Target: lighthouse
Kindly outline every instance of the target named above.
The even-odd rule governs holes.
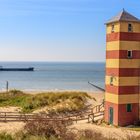
[[[139,116],[140,116],[139,112],[140,108],[139,104],[140,102],[140,94],[139,96],[140,90],[140,20],[123,9],[118,15],[109,20],[106,24],[106,65],[105,88],[105,121],[111,124],[119,126],[125,126],[133,124],[139,120]]]

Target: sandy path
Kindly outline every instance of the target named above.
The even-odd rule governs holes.
[[[4,123],[6,122],[0,122],[0,132],[5,132],[10,134],[14,134],[19,131],[22,130],[25,124],[26,123],[20,122],[10,122]],[[21,109],[18,107],[0,107],[0,112],[19,112]]]
[[[125,128],[116,128],[112,126],[102,126],[94,124],[88,123],[86,122],[88,121],[81,121],[79,122],[76,124],[76,123],[73,125],[69,127],[72,128],[77,128],[75,129],[80,130],[89,129],[102,134],[106,137],[109,138],[117,138],[118,140],[127,139],[128,134],[130,137],[133,136],[140,136],[140,132],[138,131],[132,131]]]
[[[23,130],[23,129],[25,125],[25,123],[21,122],[10,122],[6,123],[0,123],[0,132],[5,132],[10,134],[14,134],[21,130]]]
[[[0,112],[20,112],[22,110],[18,107],[12,107],[8,106],[10,107],[0,107]]]

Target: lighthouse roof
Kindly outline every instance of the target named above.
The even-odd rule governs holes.
[[[135,22],[140,22],[140,19],[137,18],[129,13],[123,9],[120,13],[108,21],[107,21],[106,25],[107,24],[115,22],[122,21]]]

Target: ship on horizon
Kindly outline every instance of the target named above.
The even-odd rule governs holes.
[[[3,68],[1,65],[0,67],[0,71],[34,71],[34,67],[22,68]]]

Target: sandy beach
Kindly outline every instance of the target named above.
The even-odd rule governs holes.
[[[105,137],[109,138],[110,136],[115,138],[122,139],[127,137],[128,135],[133,136],[133,135],[135,136],[140,135],[140,132],[132,131],[128,130],[125,128],[117,128],[112,126],[98,125],[86,122],[88,121],[86,120],[82,121],[78,121],[78,123],[74,123],[70,128],[73,128],[79,130],[89,129],[94,131],[97,132],[102,133]],[[13,135],[18,132],[23,130],[25,125],[25,123],[23,122],[1,122],[0,125],[0,132],[5,132]],[[97,100],[93,102],[93,100],[89,100],[90,104],[92,104],[94,106],[102,103],[102,102],[104,98],[104,93],[102,92],[87,92],[90,96],[95,98]],[[10,107],[0,107],[0,112],[18,112],[22,110],[18,107],[12,107],[8,106]],[[42,93],[42,91],[38,92],[39,91],[33,91],[31,92],[29,91],[25,93],[29,93],[33,94]],[[63,91],[59,91],[60,93]]]
[[[1,121],[0,126],[0,132],[4,132],[6,131],[8,133],[15,133],[19,130],[20,130],[24,127],[25,123],[19,122],[12,122],[2,123]],[[100,92],[87,92],[90,96],[95,98],[96,99],[96,103],[95,100],[93,103],[93,100],[89,100],[89,104],[93,104],[96,105],[101,103],[104,98],[104,93]],[[0,107],[0,112],[19,112],[22,110],[18,107],[14,107],[8,106],[10,107]],[[44,92],[45,91],[26,91],[26,93],[35,94]],[[58,93],[59,95],[59,92],[60,92],[61,93],[62,91],[57,91]],[[36,113],[39,111],[33,111]],[[47,89],[45,92],[48,92]],[[51,92],[53,91],[48,91]],[[68,92],[70,92],[69,90]],[[76,92],[78,92],[77,90]],[[43,111],[43,108],[42,109]]]

